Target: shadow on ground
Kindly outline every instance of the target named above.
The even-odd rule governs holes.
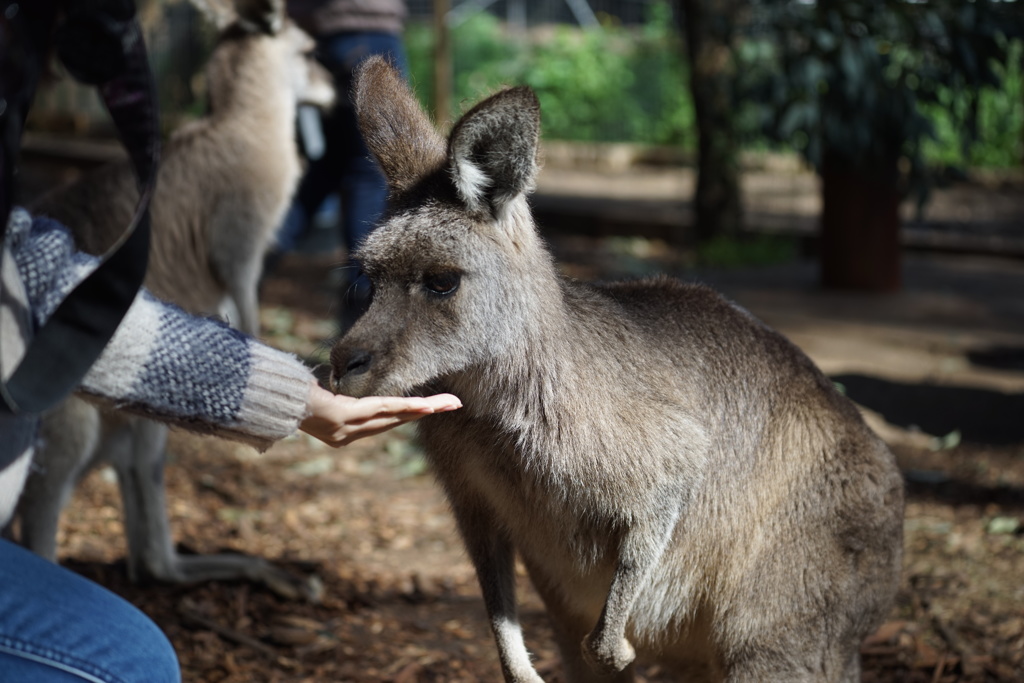
[[[1024,441],[1024,394],[1007,393],[989,389],[941,385],[929,383],[904,383],[882,378],[856,374],[841,374],[830,378],[843,387],[847,396],[855,402],[880,414],[890,423],[906,429],[919,429],[928,434],[942,436],[958,430],[962,441],[990,445],[1008,445]]]
[[[1024,370],[1024,347],[1012,346],[996,346],[991,348],[974,350],[967,352],[967,358],[975,365],[988,368],[1004,370],[1014,370],[1019,371]]]
[[[986,389],[919,383],[905,383],[859,374],[832,375],[832,380],[842,386],[847,396],[860,405],[881,415],[888,423],[910,430],[918,429],[927,434],[943,436],[957,433],[957,438],[935,439],[945,453],[920,454],[911,461],[902,461],[909,499],[955,506],[974,505],[995,505],[1007,509],[1024,509],[1024,488],[985,480],[966,474],[981,463],[969,448],[962,456],[959,449],[947,450],[960,442],[977,448],[1011,446],[1024,442],[1024,395]],[[941,446],[942,441],[952,442]]]

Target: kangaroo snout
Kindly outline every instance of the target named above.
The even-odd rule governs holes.
[[[333,391],[352,396],[359,396],[366,395],[371,389],[371,385],[369,372],[374,364],[375,356],[373,352],[358,346],[345,344],[343,339],[332,348],[330,359],[331,370],[330,381],[330,386]]]
[[[350,352],[345,360],[338,366],[344,368],[344,376],[356,376],[364,374],[368,371],[372,363],[373,357],[371,353],[362,349],[357,349]]]

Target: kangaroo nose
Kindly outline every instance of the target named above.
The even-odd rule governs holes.
[[[370,368],[373,357],[368,351],[360,350],[354,350],[350,356],[345,367],[345,376],[365,374]]]

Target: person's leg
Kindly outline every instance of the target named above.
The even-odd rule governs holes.
[[[345,248],[349,258],[339,294],[340,316],[342,332],[346,331],[369,307],[371,290],[367,278],[360,274],[360,264],[351,256],[372,230],[386,205],[387,190],[386,184],[377,167],[370,158],[360,159],[353,158],[341,180],[340,196],[341,204],[341,223]],[[358,147],[364,146],[360,138]]]
[[[342,204],[342,227],[345,247],[352,253],[372,230],[385,207],[387,192],[386,180],[372,156],[361,135],[354,109],[350,107],[338,107],[332,127],[336,136],[334,143],[339,155],[336,162],[340,178],[340,196]],[[408,73],[407,59],[399,36],[381,33],[341,34],[331,44],[332,70],[345,89],[350,89],[354,71],[358,64],[371,55],[384,55],[404,76]]]
[[[351,255],[375,226],[386,205],[387,191],[386,180],[362,139],[354,109],[350,106],[339,106],[335,111],[330,124],[333,137],[329,145],[333,145],[338,155],[335,162],[338,173],[342,238],[347,253]],[[383,33],[353,33],[336,35],[324,44],[324,61],[335,75],[337,87],[344,92],[350,91],[354,72],[359,63],[371,55],[385,55],[404,76],[408,73],[407,59],[400,36]],[[359,264],[350,260],[340,295],[340,318],[343,333],[365,311],[369,303],[370,288],[365,278],[358,277]]]
[[[264,269],[271,271],[282,255],[294,249],[309,232],[314,216],[329,195],[336,192],[349,195],[344,204],[341,224],[343,243],[350,251],[383,209],[386,195],[386,185],[383,177],[362,141],[350,99],[353,71],[359,62],[372,54],[386,54],[403,74],[408,74],[407,58],[400,37],[395,35],[371,33],[341,33],[318,40],[318,55],[324,66],[331,72],[338,95],[338,105],[322,116],[324,151],[320,157],[310,162],[297,188],[291,205],[279,230]],[[353,190],[345,193],[346,176]],[[353,225],[354,232],[350,232],[345,223]]]
[[[293,251],[308,231],[310,222],[310,217],[303,202],[299,201],[296,196],[285,215],[275,237],[274,242],[270,250],[272,254],[281,255]]]
[[[309,164],[299,183],[291,204],[276,234],[272,252],[277,255],[282,255],[295,249],[309,232],[314,216],[327,197],[337,191],[345,158],[343,154],[345,139],[338,135],[333,113],[323,116],[325,147],[323,155]]]
[[[5,540],[0,540],[0,680],[16,682],[60,683],[89,681],[97,683],[178,683],[180,676],[178,661],[171,644],[155,623],[131,604],[102,587]]]

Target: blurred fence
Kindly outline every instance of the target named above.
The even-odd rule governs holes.
[[[668,0],[452,0],[444,21],[450,40],[452,118],[503,84],[529,84],[541,99],[547,168],[558,171],[544,175],[535,205],[566,225],[579,225],[581,230],[635,231],[639,222],[671,235],[692,221],[686,203],[693,194],[695,175],[688,165],[697,141],[676,5]],[[928,238],[960,235],[966,227],[985,244],[958,249],[1006,253],[1005,235],[1020,239],[1021,161],[1024,155],[1024,44],[1019,36],[1010,46],[1012,56],[998,91],[985,92],[977,105],[981,132],[966,163],[994,170],[981,191],[936,190],[925,214],[906,202],[904,221],[928,231]],[[214,42],[213,30],[187,0],[139,0],[141,17],[158,86],[164,130],[171,130],[188,118],[200,115],[206,106],[202,67]],[[809,233],[816,229],[820,198],[814,174],[791,153],[780,158],[754,134],[744,136],[744,198],[748,225],[757,230]],[[41,89],[29,122],[31,130],[92,138],[112,135],[106,114],[93,91],[63,77]],[[406,34],[412,84],[424,105],[433,109],[437,8],[450,0],[408,0],[410,13]],[[937,137],[926,150],[930,163],[956,165],[963,153],[954,123],[942,106],[929,111]],[[767,34],[773,18],[753,0],[745,19],[749,37],[738,57],[768,69],[775,68],[756,48],[758,35]],[[49,140],[48,155],[63,162],[75,157],[74,147],[63,137]],[[593,181],[601,174],[616,178],[614,190]],[[50,186],[57,172],[48,167],[38,186]],[[618,192],[630,193],[633,202],[613,207]],[[579,217],[565,208],[576,201]],[[741,101],[733,113],[743,120]],[[739,121],[748,133],[756,127]]]

